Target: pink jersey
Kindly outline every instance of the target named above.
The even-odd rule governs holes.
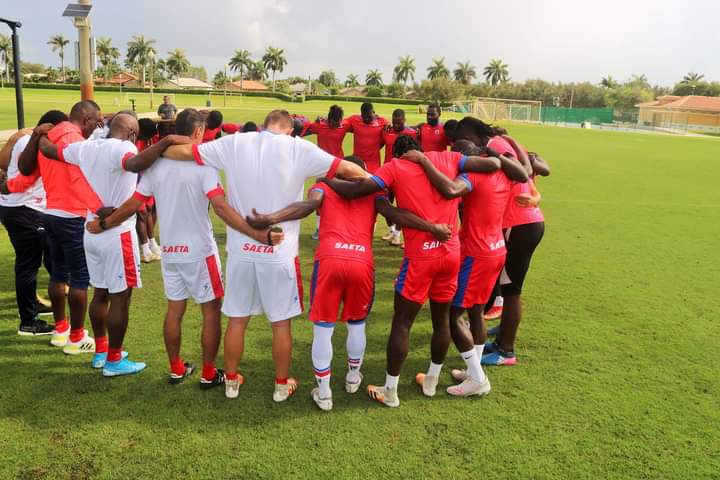
[[[462,174],[461,176],[468,180],[471,186],[471,192],[464,197],[463,202],[464,207],[462,228],[460,234],[461,248],[463,256],[480,257],[491,257],[504,255],[506,251],[502,228],[505,211],[510,197],[514,182],[507,177],[503,171],[499,170],[493,173],[476,173]]]
[[[396,159],[381,167],[371,178],[383,188],[388,188],[394,191],[398,206],[408,210],[431,223],[452,225],[453,234],[451,240],[444,243],[440,242],[431,233],[409,228],[403,228],[405,239],[405,257],[412,259],[429,259],[442,257],[448,253],[460,251],[457,223],[457,214],[460,198],[449,200],[442,196],[438,190],[433,187],[421,166],[403,159]],[[455,178],[461,169],[465,157],[456,152],[425,152],[425,154],[436,167],[450,178]]]
[[[503,222],[503,229],[509,228],[514,226],[542,222],[545,220],[542,212],[539,207],[523,207],[516,203],[514,199],[517,195],[524,194],[529,194],[534,186],[534,175],[525,183],[517,183],[513,186],[506,210]]]
[[[358,261],[373,265],[372,240],[376,216],[375,201],[380,194],[367,196],[353,200],[345,200],[333,190],[323,183],[317,183],[310,190],[323,193],[323,199],[319,212],[322,219],[319,234],[320,240],[315,255],[316,260],[327,258],[339,258]]]
[[[496,136],[491,138],[487,145],[490,149],[491,148],[502,155],[508,155],[513,157],[517,157],[515,151],[507,140],[501,136]]]

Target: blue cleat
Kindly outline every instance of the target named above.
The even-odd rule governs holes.
[[[139,372],[146,368],[146,364],[141,362],[135,362],[131,361],[126,358],[124,358],[116,362],[106,362],[106,363],[103,369],[103,376],[110,377],[134,374]]]
[[[497,366],[509,366],[516,365],[517,359],[514,352],[506,352],[501,350],[495,347],[491,352],[482,356],[481,363],[482,365]]]
[[[92,359],[91,364],[92,368],[96,369],[100,369],[105,366],[107,355],[107,351],[102,353],[95,353]],[[121,359],[127,358],[128,353],[123,350]]]
[[[498,334],[500,329],[500,325],[498,325],[489,329],[488,328],[487,335],[490,337],[497,337]]]

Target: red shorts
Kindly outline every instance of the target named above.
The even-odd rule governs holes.
[[[365,263],[339,258],[324,258],[315,261],[311,281],[309,319],[314,322],[326,322],[333,323],[337,321],[341,302],[343,306],[341,319],[344,323],[349,320],[363,320],[369,315],[374,299],[375,275],[373,266]]]
[[[499,275],[504,265],[506,256],[502,255],[493,257],[479,257],[463,256],[462,262],[458,276],[458,282],[457,291],[453,300],[453,306],[457,307],[468,308],[478,305],[482,305],[486,304],[493,290]]]
[[[146,212],[148,208],[151,208],[155,205],[155,201],[154,196],[150,196],[142,205],[138,210],[138,211],[142,212]]]
[[[454,297],[457,287],[457,279],[460,266],[460,252],[451,252],[441,257],[424,260],[404,258],[401,268],[395,283],[395,291],[408,300],[421,304],[429,299],[435,302],[442,303],[450,302]]]

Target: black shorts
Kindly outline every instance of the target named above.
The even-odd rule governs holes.
[[[506,244],[507,254],[505,266],[500,277],[500,283],[503,296],[521,295],[522,287],[530,264],[533,253],[540,242],[543,236],[545,228],[544,221],[511,227],[505,231]]]
[[[66,283],[72,288],[79,289],[87,289],[89,285],[89,276],[83,242],[85,219],[80,217],[66,218],[45,214],[43,218],[45,226],[46,235],[51,261],[51,280],[55,282]]]

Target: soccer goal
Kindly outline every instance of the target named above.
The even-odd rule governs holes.
[[[530,122],[539,122],[541,118],[542,101],[537,101],[479,97],[472,100],[453,102],[453,110],[459,112],[469,114],[491,122],[507,120]]]

